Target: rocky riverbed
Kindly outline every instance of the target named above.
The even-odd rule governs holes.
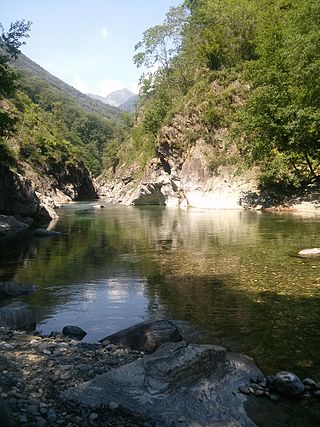
[[[1,372],[0,395],[2,402],[9,410],[16,425],[33,426],[93,426],[141,426],[148,427],[152,425],[148,420],[136,417],[119,410],[116,403],[110,402],[109,406],[93,410],[84,405],[66,401],[60,398],[62,392],[70,387],[76,386],[116,367],[126,364],[142,357],[143,353],[139,351],[116,345],[86,344],[62,336],[52,337],[44,337],[40,335],[0,328],[0,368]],[[0,425],[10,426],[8,419],[4,424],[0,421]]]

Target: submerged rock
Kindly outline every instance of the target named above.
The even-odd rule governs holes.
[[[61,233],[56,231],[45,229],[36,229],[34,233],[35,236],[42,237],[58,236],[62,234]]]
[[[320,256],[320,248],[313,248],[309,249],[305,249],[298,252],[298,255],[302,257],[315,256]]]
[[[109,406],[111,401],[117,403],[120,408],[145,416],[150,416],[157,425],[177,425],[183,417],[183,425],[188,426],[194,425],[247,426],[255,425],[247,415],[244,408],[244,403],[248,397],[236,391],[243,384],[250,381],[250,376],[262,374],[250,358],[237,354],[227,353],[224,347],[209,345],[197,345],[181,342],[162,344],[153,354],[98,376],[92,380],[81,385],[65,391],[62,395],[63,399],[73,400],[97,409],[102,405]]]
[[[0,298],[14,297],[32,293],[36,290],[36,286],[28,284],[16,283],[8,281],[3,281],[5,282],[0,282]]]
[[[274,385],[278,392],[284,395],[289,396],[296,396],[302,394],[304,391],[305,387],[301,380],[294,374],[290,372],[285,371],[281,371],[276,374],[274,378]]]
[[[20,329],[26,327],[30,327],[35,324],[35,319],[29,305],[21,302],[17,302],[10,304],[0,308],[0,326],[16,329]]]
[[[142,322],[104,338],[99,342],[103,343],[120,344],[131,347],[132,349],[139,350],[149,353],[154,351],[162,344],[166,342],[174,342],[181,341],[182,337],[178,328],[172,321],[165,320]]]
[[[12,230],[13,229],[19,230],[20,229],[27,228],[29,225],[23,222],[17,220],[14,216],[8,215],[0,215],[0,234],[3,233],[7,233],[7,232]]]

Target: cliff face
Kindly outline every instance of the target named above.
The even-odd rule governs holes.
[[[0,164],[0,214],[7,215],[13,215],[18,218],[22,219],[29,216],[35,220],[55,218],[57,215],[53,209],[60,203],[65,203],[72,200],[84,200],[97,198],[97,196],[92,179],[88,171],[82,163],[78,166],[72,165],[67,166],[59,164],[48,170],[48,175],[35,170],[27,163],[20,163],[18,167],[18,171],[14,171],[4,164]]]
[[[254,169],[239,173],[239,163],[235,160],[238,155],[236,148],[232,145],[226,150],[226,143],[228,130],[220,128],[213,132],[209,138],[202,137],[191,143],[187,141],[188,135],[200,126],[196,116],[192,118],[178,115],[172,121],[171,125],[163,128],[158,139],[157,156],[150,162],[145,171],[142,179],[134,179],[134,166],[130,168],[125,164],[120,167],[114,177],[107,172],[99,178],[99,195],[108,202],[138,205],[145,204],[154,204],[170,206],[192,207],[212,209],[240,209],[245,206],[245,201],[249,195],[257,191],[258,170]],[[199,134],[204,133],[203,128],[201,133],[198,128]]]

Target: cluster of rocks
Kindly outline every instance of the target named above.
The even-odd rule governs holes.
[[[76,386],[114,368],[131,362],[143,356],[142,352],[119,345],[86,344],[61,335],[54,337],[45,337],[38,334],[29,335],[25,332],[16,331],[0,327],[0,364],[1,376],[0,397],[2,401],[0,405],[0,425],[18,425],[42,427],[47,426],[89,426],[93,425],[106,426],[142,426],[147,427],[151,425],[148,420],[136,417],[119,410],[117,404],[113,402],[106,406],[93,410],[88,406],[66,401],[60,398],[62,392],[70,387]]]
[[[310,378],[306,378],[301,381],[298,376],[293,373],[285,371],[280,371],[275,375],[271,375],[266,377],[258,378],[258,380],[251,380],[249,384],[239,386],[239,391],[244,394],[249,395],[251,394],[258,397],[264,396],[276,401],[280,400],[280,396],[293,397],[297,397],[306,399],[315,398],[320,399],[320,383]]]

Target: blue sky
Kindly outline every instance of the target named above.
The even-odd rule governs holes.
[[[141,72],[133,63],[134,45],[141,40],[143,31],[152,26],[162,23],[166,12],[173,6],[181,4],[183,0],[1,0],[1,22],[7,30],[11,22],[20,19],[31,20],[33,24],[27,44],[21,49],[26,55],[51,73],[85,93],[89,92],[103,96],[112,91],[125,87],[136,91],[138,82]]]

